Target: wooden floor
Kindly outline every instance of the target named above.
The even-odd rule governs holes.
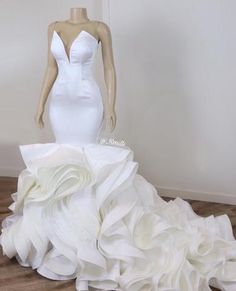
[[[57,290],[70,291],[75,290],[75,280],[61,281],[55,281],[47,279],[39,275],[36,270],[33,270],[30,268],[20,266],[14,258],[10,260],[5,256],[2,255],[2,249],[0,249],[0,291],[27,291],[31,290],[38,291],[50,291]],[[221,204],[207,202],[193,201],[187,200],[191,205],[195,212],[199,215],[203,216],[207,216],[214,214],[215,216],[220,215],[225,213],[229,215],[231,221],[234,229],[234,234],[236,238],[236,206]],[[10,194],[16,192],[16,188],[17,178],[10,178],[0,177],[0,223],[5,216],[9,215],[9,211],[8,207],[12,202]],[[164,198],[165,200],[169,200],[168,198]],[[213,288],[211,290],[219,290]]]

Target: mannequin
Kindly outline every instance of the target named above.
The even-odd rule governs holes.
[[[120,290],[124,291],[163,290],[199,291],[210,290],[209,284],[227,291],[236,291],[236,241],[233,235],[232,226],[227,215],[203,217],[196,214],[188,202],[178,197],[168,202],[163,200],[154,186],[138,173],[138,164],[133,158],[135,153],[127,146],[108,145],[97,142],[104,119],[104,108],[101,93],[92,75],[92,64],[101,40],[106,85],[108,93],[106,119],[113,131],[116,120],[114,107],[116,83],[110,31],[107,25],[98,21],[89,21],[85,8],[72,8],[70,19],[50,24],[48,30],[49,50],[47,67],[40,97],[36,121],[41,128],[44,124],[43,119],[44,108],[49,93],[52,87],[52,97],[49,103],[49,115],[56,142],[20,145],[21,154],[26,166],[19,176],[17,191],[12,196],[13,202],[8,208],[14,212],[3,220],[0,241],[3,251],[9,258],[15,257],[22,266],[31,267],[44,277],[54,280],[63,280],[76,279],[75,285],[77,291],[87,291],[92,287],[98,290]]]
[[[57,30],[59,30],[65,46],[67,57],[71,45],[76,35],[82,30],[86,30],[95,37],[102,46],[102,56],[104,68],[104,77],[107,90],[107,97],[105,100],[105,117],[106,127],[109,127],[112,132],[116,125],[115,101],[116,99],[116,75],[113,56],[111,32],[107,24],[100,21],[93,21],[88,18],[86,8],[70,8],[70,19],[63,21],[59,21]],[[55,22],[49,24],[48,29],[48,58],[47,65],[40,94],[36,115],[35,113],[35,121],[39,128],[43,128],[44,126],[43,115],[45,110],[45,106],[50,92],[54,82],[57,76],[58,70],[56,62],[51,52],[50,48]]]

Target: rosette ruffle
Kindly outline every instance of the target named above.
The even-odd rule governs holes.
[[[20,264],[37,270],[41,275],[54,280],[76,279],[76,290],[88,290],[89,286],[103,290],[142,291],[210,291],[209,285],[217,287],[225,291],[236,291],[236,241],[233,235],[231,223],[227,215],[203,217],[197,215],[188,203],[180,198],[166,202],[158,194],[156,190],[150,183],[137,173],[138,165],[134,160],[131,148],[97,144],[89,144],[82,147],[78,145],[48,143],[44,144],[21,145],[20,150],[26,167],[19,176],[17,192],[12,194],[13,202],[9,207],[13,213],[4,219],[2,225],[1,244],[5,255],[10,258],[15,256]]]

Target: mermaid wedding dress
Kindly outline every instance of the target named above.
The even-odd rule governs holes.
[[[209,285],[228,291],[236,291],[236,241],[233,235],[231,223],[227,215],[203,217],[197,215],[186,201],[179,198],[167,202],[160,197],[154,187],[143,177],[137,173],[138,165],[133,159],[133,152],[129,147],[98,143],[103,120],[103,104],[99,88],[92,75],[92,64],[99,44],[96,38],[83,29],[73,42],[68,58],[63,42],[58,33],[54,31],[50,48],[58,66],[58,75],[52,89],[52,96],[49,107],[49,117],[56,140],[52,143],[23,145],[19,146],[26,168],[19,174],[17,192],[12,194],[13,203],[8,207],[13,213],[5,218],[2,224],[1,242],[3,254],[11,258],[15,256],[21,266],[31,267],[43,276],[55,280],[76,279],[76,290],[89,290],[89,286],[102,290],[139,291],[211,291]]]

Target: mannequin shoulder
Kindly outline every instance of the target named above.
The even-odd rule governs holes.
[[[55,27],[55,26],[58,22],[59,21],[55,21],[48,24],[48,32],[51,33],[52,33]]]
[[[97,31],[99,34],[100,35],[105,35],[103,36],[108,35],[110,34],[110,29],[108,25],[104,22],[100,21],[96,21],[96,25]]]
[[[49,22],[48,27],[49,29],[53,29],[57,22],[58,24],[58,21],[55,21],[50,23]]]

